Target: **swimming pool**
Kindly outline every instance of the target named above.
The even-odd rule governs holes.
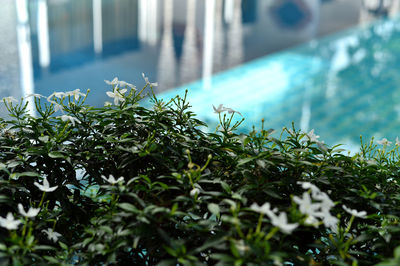
[[[211,77],[209,81],[198,81],[158,96],[168,99],[178,93],[183,96],[185,88],[189,89],[189,100],[200,119],[207,121],[213,128],[219,117],[214,113],[212,106],[222,104],[241,112],[246,119],[241,128],[244,132],[250,130],[253,125],[260,126],[263,117],[266,127],[280,130],[283,126],[290,127],[293,120],[297,128],[307,131],[314,129],[321,139],[330,144],[343,143],[349,148],[358,147],[360,134],[366,138],[380,138],[385,137],[392,141],[400,134],[400,17],[389,19],[382,19],[371,24],[357,27],[289,50],[264,57]]]

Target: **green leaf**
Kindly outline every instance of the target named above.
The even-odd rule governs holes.
[[[207,207],[208,207],[208,209],[210,212],[218,217],[220,213],[220,209],[219,205],[218,205],[214,203],[209,203]]]
[[[50,158],[65,158],[66,156],[60,152],[56,151],[51,151],[53,152],[49,152],[48,154]]]
[[[122,209],[129,212],[136,213],[140,213],[140,211],[133,205],[129,203],[119,203],[118,206]]]

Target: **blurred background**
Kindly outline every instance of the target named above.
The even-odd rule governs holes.
[[[400,0],[0,0],[0,97],[11,96],[19,98],[32,93],[48,95],[55,91],[80,90],[92,89],[88,103],[100,106],[108,99],[105,92],[111,88],[103,82],[117,77],[140,87],[145,84],[141,72],[160,85],[155,89],[159,97],[168,99],[188,89],[190,102],[200,118],[208,122],[212,131],[218,118],[211,106],[223,104],[241,112],[246,119],[241,130],[248,131],[254,125],[259,126],[264,117],[266,127],[279,129],[294,122],[297,128],[307,131],[312,129],[328,143],[346,143],[351,149],[357,147],[360,133],[367,138],[373,137],[395,139],[400,129],[400,21],[397,14],[400,10]]]

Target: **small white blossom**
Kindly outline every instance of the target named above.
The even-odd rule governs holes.
[[[124,81],[119,81],[118,83],[121,88],[124,88],[129,87],[134,90],[136,90],[136,86],[134,86],[134,85]]]
[[[40,98],[44,98],[46,97],[40,94],[31,93],[33,94],[29,94],[25,96],[25,98],[34,97]]]
[[[29,208],[28,212],[25,212],[25,211],[22,204],[20,203],[19,202],[18,207],[19,213],[25,217],[32,218],[36,216],[37,216],[40,211],[40,208]]]
[[[287,234],[291,234],[293,230],[297,228],[298,227],[298,223],[294,223],[292,224],[288,223],[287,219],[287,215],[285,212],[281,212],[278,217],[274,214],[272,215],[268,215],[271,220],[271,224],[279,228],[283,233]]]
[[[46,192],[51,192],[55,191],[58,187],[59,186],[51,187],[50,186],[50,185],[48,181],[47,182],[47,178],[43,179],[43,185],[40,184],[36,182],[34,182],[34,185],[38,187],[41,191]]]
[[[124,177],[120,177],[116,180],[113,175],[110,174],[108,179],[103,175],[102,174],[102,178],[109,183],[113,185],[116,184],[120,182],[124,182]]]
[[[353,216],[358,217],[364,219],[366,218],[367,212],[365,211],[360,211],[360,212],[354,209],[351,209],[344,205],[342,206],[344,210]]]
[[[10,96],[2,98],[2,101],[7,102],[7,104],[11,104],[13,102],[18,102],[18,100],[12,96]]]
[[[389,141],[385,138],[381,139],[383,140],[378,140],[377,143],[385,146],[391,146],[389,145],[393,143]],[[397,145],[397,142],[396,143]]]
[[[216,113],[220,113],[225,111],[225,107],[224,109],[223,104],[220,104],[217,108],[213,105],[214,112]]]
[[[307,134],[308,139],[309,137],[310,142],[319,142],[318,139],[320,136],[319,136],[315,134],[314,133],[314,129],[313,129],[308,133]]]
[[[150,85],[152,87],[158,86],[158,83],[157,82],[153,83],[149,82],[148,76],[147,78],[144,73],[142,73],[142,77],[143,77],[146,83],[146,85]]]
[[[193,197],[195,197],[200,194],[200,190],[197,188],[193,188],[190,192],[190,196]]]
[[[54,229],[51,228],[49,228],[46,230],[43,229],[42,232],[47,234],[47,236],[48,240],[52,240],[53,242],[57,242],[59,238],[59,237],[63,236],[59,233],[52,230]]]
[[[112,103],[108,101],[106,101],[105,103],[104,101],[104,106],[107,107],[112,105]]]
[[[266,214],[269,218],[271,220],[271,224],[279,228],[282,232],[286,234],[290,234],[294,229],[298,227],[298,223],[290,224],[289,224],[287,220],[287,216],[285,212],[281,212],[278,216],[274,213],[278,210],[275,209],[271,210],[271,204],[267,202],[260,206],[256,203],[253,203],[250,207],[250,209],[254,211],[259,213]]]
[[[106,93],[109,97],[114,98],[114,104],[117,105],[118,105],[119,102],[124,102],[125,100],[124,95],[122,94],[126,93],[127,89],[123,89],[119,90],[116,88],[114,88],[113,92],[109,91],[106,92]]]
[[[216,108],[213,104],[214,113],[218,113],[227,112],[230,114],[234,113],[238,113],[238,114],[242,115],[241,113],[231,108],[225,107],[224,108],[223,104],[218,104],[220,105]]]
[[[396,146],[400,146],[400,141],[398,137],[396,137],[395,144]]]
[[[338,218],[337,218],[333,216],[328,212],[329,213],[325,213],[327,214],[323,216],[323,222],[325,226],[325,227],[330,228],[333,232],[337,233],[338,222],[339,222]]]
[[[71,116],[65,115],[63,115],[58,118],[62,118],[60,119],[65,122],[66,121],[70,121],[73,125],[74,126],[75,126],[75,122],[80,123],[82,123],[76,118]]]
[[[119,82],[117,77],[115,77],[112,81],[104,80],[106,84],[107,83],[109,85],[115,86],[114,87],[118,85],[118,81]]]
[[[52,102],[50,103],[54,102],[51,100],[53,97],[60,98],[60,99],[64,97],[65,97],[65,93],[63,92],[54,92],[49,96],[47,97],[47,101]]]
[[[63,111],[63,106],[60,104],[54,101],[50,100],[49,102],[53,105],[54,105],[54,111],[56,112],[60,110]]]
[[[306,214],[312,216],[314,216],[317,211],[321,207],[320,204],[316,203],[313,203],[311,199],[310,194],[306,192],[303,193],[303,198],[296,196],[293,197],[293,201],[299,205],[299,209],[301,213]]]
[[[18,229],[19,224],[21,224],[21,221],[19,220],[15,220],[13,214],[10,212],[9,212],[6,217],[7,218],[0,217],[0,226],[5,228],[9,230],[14,230]]]
[[[268,216],[275,213],[273,212],[275,211],[271,210],[271,206],[269,202],[265,202],[262,206],[260,206],[256,203],[254,203],[250,206],[250,210],[251,209],[256,212],[268,215]]]
[[[80,93],[80,89],[75,89],[75,90],[67,92],[65,92],[65,96],[70,96],[75,97],[73,98],[77,101],[78,100],[80,96],[85,96],[85,94],[81,92]]]

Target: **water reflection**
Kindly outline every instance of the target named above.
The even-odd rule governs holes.
[[[234,0],[233,7],[233,14],[232,21],[229,26],[227,42],[227,65],[229,68],[233,67],[242,63],[244,58],[243,40],[242,17],[242,11],[241,6],[242,0]]]
[[[199,70],[200,72],[199,63],[199,55],[197,45],[197,31],[195,23],[196,21],[196,0],[187,0],[186,22],[186,26],[184,35],[183,48],[180,70],[180,83],[187,83],[196,80],[199,76]]]
[[[164,25],[163,34],[161,40],[160,56],[158,62],[158,70],[157,75],[159,84],[159,88],[161,91],[170,88],[174,87],[176,84],[176,57],[174,48],[173,31],[173,0],[164,0],[164,20],[163,27]]]

